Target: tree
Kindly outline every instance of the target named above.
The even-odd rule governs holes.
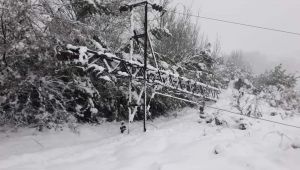
[[[299,109],[300,96],[297,93],[294,88],[295,88],[297,82],[297,78],[295,74],[289,73],[283,68],[282,64],[279,64],[272,69],[262,74],[257,76],[254,80],[254,84],[257,89],[262,95],[265,100],[267,100],[270,105],[274,107],[279,107],[285,110],[295,110]]]
[[[155,42],[155,51],[161,54],[164,59],[174,65],[183,63],[196,55],[200,53],[200,51],[204,49],[203,39],[200,34],[200,30],[199,25],[193,23],[189,15],[177,15],[173,12],[168,12],[163,16],[163,21],[168,29],[172,36],[164,37],[158,41]],[[190,13],[187,9],[184,13]]]
[[[41,126],[52,127],[75,120],[83,122],[95,122],[95,118],[101,114],[96,107],[103,101],[99,101],[99,93],[92,79],[78,67],[61,64],[54,56],[61,46],[68,44],[75,44],[89,46],[90,48],[97,49],[101,48],[105,45],[101,37],[100,30],[93,29],[90,25],[97,25],[100,21],[102,22],[98,28],[107,28],[114,24],[118,21],[126,24],[126,21],[117,20],[111,24],[110,20],[106,20],[102,15],[103,14],[104,6],[108,9],[118,6],[117,1],[105,4],[103,3],[100,10],[99,4],[94,7],[98,9],[92,13],[84,13],[80,14],[75,10],[80,10],[80,6],[76,6],[76,1],[62,0],[49,1],[43,0],[36,1],[0,1],[1,6],[0,17],[0,48],[1,60],[0,89],[1,93],[0,108],[0,124],[12,124],[16,126]],[[121,27],[118,32],[126,31],[126,27]],[[86,5],[82,4],[82,8],[86,8]],[[82,18],[77,18],[82,14]]]
[[[225,88],[227,87],[230,80],[242,79],[246,79],[250,81],[252,81],[253,77],[252,69],[250,64],[244,59],[242,51],[233,51],[229,56],[221,57],[220,57],[216,59],[217,63],[217,67],[215,68],[216,72],[216,77],[221,87]]]
[[[287,72],[282,66],[282,64],[279,64],[272,69],[256,77],[254,82],[256,87],[262,89],[260,88],[264,88],[268,86],[273,86],[277,87],[278,90],[283,90],[287,88],[293,88],[295,87],[297,82],[297,76],[296,78],[295,74],[287,73]]]

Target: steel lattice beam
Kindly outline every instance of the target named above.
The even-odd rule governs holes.
[[[136,61],[129,61],[118,57],[110,53],[97,52],[90,50],[85,50],[86,63],[81,63],[86,70],[94,75],[99,78],[105,74],[110,75],[115,75],[120,78],[131,78],[131,79],[141,83],[143,82],[144,72],[144,67],[143,63]],[[220,92],[218,88],[180,76],[169,72],[164,70],[158,69],[148,64],[146,72],[147,76],[147,85],[156,85],[161,86],[177,91],[181,93],[192,95],[196,97],[204,98],[207,100],[216,101]],[[78,63],[81,53],[80,47],[72,47],[67,48],[67,50],[58,53],[57,58],[62,61],[72,61]]]

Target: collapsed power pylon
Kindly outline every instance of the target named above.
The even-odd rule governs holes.
[[[199,98],[203,101],[216,101],[220,92],[219,89],[209,85],[189,79],[159,68],[155,56],[149,36],[148,31],[148,7],[151,6],[155,10],[163,13],[163,8],[157,5],[146,1],[120,7],[120,11],[131,11],[131,25],[133,19],[132,14],[134,8],[143,6],[145,11],[144,30],[144,34],[137,34],[137,33],[132,26],[131,30],[134,35],[131,39],[130,44],[130,59],[123,59],[114,54],[103,51],[95,51],[87,49],[84,47],[80,47],[68,45],[64,51],[60,51],[57,55],[57,58],[62,61],[74,61],[83,65],[83,68],[100,80],[109,80],[106,75],[113,75],[117,78],[125,78],[129,80],[129,89],[128,104],[129,118],[128,122],[129,124],[128,131],[129,133],[130,122],[132,122],[143,98],[143,109],[144,113],[143,120],[143,130],[146,131],[146,121],[151,100],[147,101],[147,87],[151,87],[152,91],[151,98],[152,98],[156,95],[164,95],[163,93],[159,92],[159,87],[175,92],[192,96]],[[140,43],[139,39],[144,39],[144,53],[143,51],[144,61],[133,60],[133,41]],[[132,90],[133,86],[139,86],[140,90],[139,91],[138,97],[134,103],[132,103]],[[148,43],[154,59],[156,67],[153,66],[147,63],[148,57]],[[203,71],[204,74],[209,74],[211,73],[206,73]]]

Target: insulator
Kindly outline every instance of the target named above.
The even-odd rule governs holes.
[[[162,6],[159,6],[158,11],[162,12],[163,8]]]
[[[158,11],[161,12],[163,11],[163,7],[159,5],[155,4],[152,4],[152,7],[153,9]]]
[[[127,5],[123,6],[122,5],[119,9],[120,12],[125,12],[129,10],[131,8]]]

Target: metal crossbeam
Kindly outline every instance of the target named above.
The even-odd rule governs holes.
[[[142,62],[136,61],[129,61],[118,57],[110,53],[97,52],[90,50],[85,51],[85,56],[87,56],[86,61],[84,68],[98,78],[104,75],[115,75],[120,78],[131,78],[131,79],[141,83],[143,82],[144,72],[144,66]],[[220,92],[218,88],[180,76],[172,73],[165,70],[158,69],[148,64],[146,72],[147,76],[147,84],[152,86],[154,85],[161,86],[177,91],[181,93],[192,95],[196,97],[204,98],[207,100],[216,101]],[[75,64],[79,59],[80,55],[80,47],[71,47],[65,51],[58,53],[57,58],[62,61],[75,61]]]

